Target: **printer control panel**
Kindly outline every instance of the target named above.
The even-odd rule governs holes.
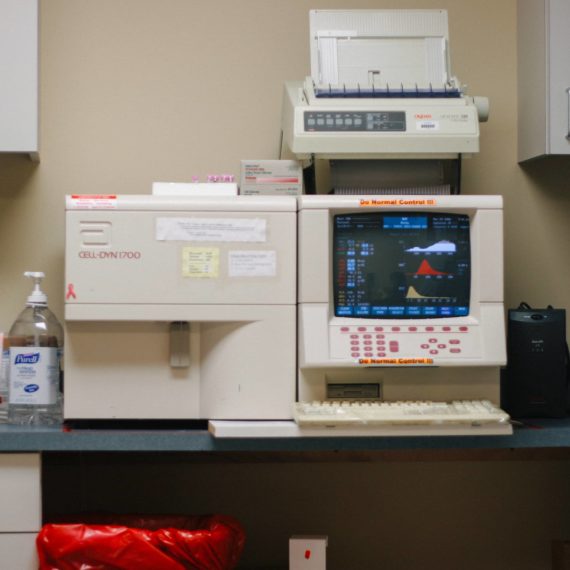
[[[304,111],[304,128],[305,132],[343,132],[347,131],[362,132],[399,132],[406,131],[406,113],[401,111]]]

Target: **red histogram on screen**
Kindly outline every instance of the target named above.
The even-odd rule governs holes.
[[[434,276],[441,275],[448,275],[448,273],[441,272],[433,269],[427,260],[423,260],[415,274],[416,275],[430,275]]]

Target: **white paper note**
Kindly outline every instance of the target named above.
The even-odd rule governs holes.
[[[156,219],[156,239],[160,241],[187,241],[222,242],[266,242],[266,220],[261,218],[186,218],[165,217]]]
[[[276,274],[276,251],[255,251],[232,251],[228,252],[228,272],[230,277],[274,277]]]

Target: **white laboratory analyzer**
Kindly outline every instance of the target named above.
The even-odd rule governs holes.
[[[512,434],[508,415],[499,409],[500,371],[506,360],[503,293],[503,205],[501,196],[461,194],[461,160],[479,151],[479,123],[487,120],[489,105],[487,98],[467,96],[465,87],[451,72],[448,21],[446,10],[314,10],[310,12],[310,76],[303,81],[285,84],[282,119],[282,157],[300,160],[305,170],[306,192],[318,195],[299,197],[298,300],[298,401],[294,416],[304,435]]]
[[[295,396],[296,350],[296,200],[291,197],[185,197],[134,195],[67,196],[66,207],[66,248],[65,315],[66,335],[64,416],[66,420],[115,419],[175,420],[198,419],[290,419]]]

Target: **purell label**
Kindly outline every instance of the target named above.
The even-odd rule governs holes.
[[[57,403],[59,379],[59,349],[48,347],[11,347],[9,353],[9,404],[46,405],[51,405]]]
[[[40,358],[40,354],[36,352],[37,353],[21,354],[17,354],[15,358],[14,365],[22,364],[34,364],[38,363]]]

